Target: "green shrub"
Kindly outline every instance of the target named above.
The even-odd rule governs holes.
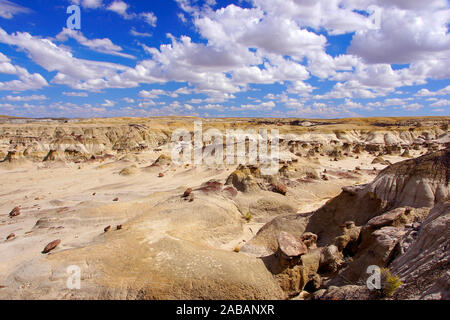
[[[248,222],[250,222],[253,218],[250,212],[246,212],[248,213],[242,217]]]
[[[381,271],[381,275],[382,285],[383,295],[387,297],[392,297],[395,293],[396,291],[403,283],[399,278],[398,276],[391,274],[391,273],[388,268],[383,268]]]

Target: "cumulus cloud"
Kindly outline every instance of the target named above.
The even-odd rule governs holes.
[[[20,91],[33,90],[40,89],[48,85],[48,84],[44,77],[37,73],[31,74],[26,69],[16,65],[12,64],[10,59],[6,56],[0,52],[0,73],[15,75],[20,79],[15,80],[0,82],[0,90],[16,91]],[[2,31],[1,27],[0,31]]]
[[[448,33],[447,23],[449,22],[450,10],[446,9],[425,10],[415,11],[392,8],[388,10],[384,10],[381,16],[381,27],[377,30],[368,30],[358,31],[353,38],[348,52],[361,56],[367,63],[382,63],[407,64],[429,59],[431,57],[440,57],[444,51],[447,57],[450,51],[450,36]]]
[[[56,45],[51,40],[34,37],[28,33],[21,33],[9,34],[0,27],[0,42],[15,46],[24,51],[30,59],[48,71],[57,71],[56,76],[50,81],[54,83],[66,85],[74,89],[83,90],[98,91],[105,88],[118,88],[137,87],[138,83],[121,79],[119,73],[128,69],[128,67],[117,64],[105,62],[88,60],[75,58],[71,52],[64,48]],[[39,74],[28,75],[22,71],[23,77],[30,79],[35,78],[35,80],[41,87],[48,84]]]
[[[130,19],[132,16],[127,13],[127,11],[129,7],[129,5],[123,1],[118,0],[114,0],[107,8],[107,10],[112,11],[118,14],[127,19]]]
[[[136,58],[108,39],[88,39],[81,32],[65,29],[53,39],[47,39],[20,32],[9,34],[0,27],[0,42],[15,46],[41,67],[56,74],[50,82],[69,86],[76,90],[100,91],[107,88],[126,88],[137,87],[141,84],[164,84],[168,82],[178,82],[188,86],[175,91],[158,89],[139,91],[140,109],[158,105],[160,96],[175,98],[182,94],[201,94],[207,97],[193,97],[188,103],[211,107],[236,98],[237,93],[253,90],[259,85],[280,84],[284,93],[267,97],[268,102],[254,101],[234,110],[278,112],[275,102],[284,105],[294,114],[324,114],[335,115],[335,111],[347,115],[353,114],[354,110],[391,106],[416,111],[423,106],[406,99],[388,99],[364,106],[353,98],[374,99],[395,93],[399,87],[426,84],[429,79],[446,79],[450,77],[450,37],[448,33],[450,10],[447,0],[251,0],[246,7],[236,4],[218,6],[215,1],[176,0],[181,11],[177,14],[181,22],[192,24],[197,35],[168,36],[168,40],[157,46],[137,42],[147,56],[133,66],[79,59],[64,45],[57,45],[59,41],[73,39],[83,46],[95,51],[127,58]],[[85,8],[113,11],[127,20],[138,19],[154,28],[159,20],[153,12],[134,12],[128,1],[71,0]],[[353,33],[348,51],[337,55],[329,53],[335,44],[329,43],[330,36]],[[333,87],[328,92],[315,94],[316,87],[307,82],[315,77]],[[449,93],[448,87],[435,92],[424,88],[415,94],[422,97],[445,95]],[[18,67],[7,61],[0,64],[0,71],[18,75]],[[37,87],[38,74],[32,75],[22,70],[20,81],[37,77],[24,88]],[[129,33],[136,37],[151,37],[151,33],[139,32],[133,27]],[[344,99],[332,106],[324,100],[308,104],[308,99],[321,100]],[[179,110],[192,109],[179,102],[171,107]],[[5,88],[16,88],[20,83],[0,83]],[[10,1],[0,0],[0,13],[2,4]]]

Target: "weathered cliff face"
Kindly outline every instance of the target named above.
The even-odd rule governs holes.
[[[450,258],[448,227],[450,185],[449,187],[450,149],[440,151],[394,164],[384,170],[369,184],[343,188],[342,193],[329,201],[321,208],[309,214],[296,214],[277,217],[263,227],[254,238],[242,250],[255,253],[258,246],[270,248],[275,256],[267,255],[263,258],[287,289],[291,295],[306,290],[315,291],[322,288],[317,294],[316,298],[334,298],[369,299],[381,297],[373,292],[369,292],[365,284],[368,277],[367,268],[372,265],[389,269],[391,273],[398,276],[403,283],[395,297],[402,298],[438,298],[447,297],[449,285],[447,271]],[[276,257],[277,251],[276,235],[287,231],[293,239],[309,239],[314,234],[316,246],[307,251],[309,255],[319,249],[321,255],[319,264],[311,274],[305,275],[302,261],[291,263],[288,267],[280,268]],[[291,289],[299,280],[302,285],[294,286],[296,290]],[[427,280],[426,286],[421,279]],[[331,255],[326,252],[336,252]]]
[[[348,221],[354,221],[357,226],[365,225],[372,218],[390,209],[409,206],[415,208],[432,207],[437,203],[448,199],[450,192],[449,182],[450,178],[450,150],[448,149],[431,154],[397,163],[388,167],[379,174],[372,183],[366,185],[343,188],[343,192],[337,197],[331,200],[311,217],[306,230],[315,233],[319,236],[319,243],[324,244],[339,235],[340,231],[339,226]]]
[[[372,183],[358,188],[344,188],[344,192],[316,212],[309,221],[305,231],[318,233],[320,245],[338,244],[342,237],[337,226],[341,225],[347,220],[353,220],[357,226],[361,226],[357,236],[342,249],[347,258],[347,262],[336,277],[332,278],[329,285],[341,285],[363,283],[368,276],[366,271],[369,266],[374,265],[388,268],[403,281],[403,285],[397,294],[397,298],[441,298],[447,295],[449,286],[447,272],[450,259],[448,230],[449,212],[450,149],[446,149],[432,154],[394,164],[382,171]]]
[[[84,161],[108,154],[113,154],[113,155],[130,152],[138,152],[143,150],[155,148],[168,142],[171,137],[159,130],[152,130],[145,126],[123,124],[118,126],[84,125],[76,126],[67,124],[67,125],[54,126],[50,125],[46,126],[0,126],[0,148],[6,151],[13,150],[21,154],[28,159],[35,161],[49,160],[53,157],[48,157],[49,153],[59,153],[58,159],[68,161]]]
[[[0,156],[4,157],[9,151],[15,151],[21,153],[25,158],[35,161],[41,161],[48,156],[49,152],[58,152],[60,159],[68,161],[84,161],[109,154],[115,155],[130,152],[138,152],[156,148],[170,143],[172,131],[182,126],[192,132],[193,124],[178,120],[164,119],[149,119],[145,121],[141,119],[133,124],[133,119],[111,120],[106,119],[97,123],[85,122],[79,122],[62,123],[51,121],[45,124],[40,123],[10,124],[6,123],[0,124]],[[368,121],[368,125],[362,129],[360,124],[347,121],[325,124],[312,122],[310,127],[299,127],[283,121],[281,128],[279,123],[268,123],[258,129],[280,130],[280,144],[283,150],[289,150],[290,155],[309,156],[325,153],[336,158],[343,158],[344,154],[364,152],[390,154],[397,154],[409,148],[425,148],[430,151],[436,150],[441,145],[450,141],[450,134],[440,127],[447,119],[440,119],[430,123],[425,127],[419,127],[414,123],[410,123],[384,128]],[[224,132],[228,129],[255,129],[253,121],[231,122],[217,119],[208,121],[207,126],[219,129]]]
[[[373,193],[379,199],[383,202],[383,206],[388,207],[398,207],[402,206],[421,207],[431,207],[436,203],[444,200],[449,197],[449,189],[448,184],[450,180],[450,150],[448,149],[392,165],[381,172],[374,182],[367,186],[363,192]]]
[[[415,229],[408,229],[406,234],[399,243],[398,246],[400,253],[396,259],[391,263],[389,267],[393,273],[397,274],[405,284],[396,293],[395,298],[402,299],[450,299],[450,254],[449,250],[450,246],[450,201],[437,204],[433,209],[423,223],[417,225]]]

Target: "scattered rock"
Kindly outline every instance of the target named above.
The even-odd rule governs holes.
[[[358,241],[361,229],[361,227],[356,227],[354,221],[348,221],[340,226],[343,234],[335,238],[335,244],[341,252],[345,250],[344,254],[349,255],[353,255],[356,251],[358,245]]]
[[[10,211],[9,215],[11,218],[14,217],[19,216],[21,214],[20,209],[19,207],[14,207],[16,208],[13,208],[11,212]]]
[[[278,243],[279,253],[282,259],[286,260],[290,260],[294,258],[297,258],[304,254],[306,254],[308,250],[307,246],[303,243],[301,239],[290,234],[284,231],[281,231],[277,239]]]
[[[170,156],[163,154],[158,157],[158,158],[151,166],[151,167],[166,166],[170,165],[172,162],[172,160]]]
[[[10,240],[16,237],[17,236],[13,233],[11,233],[11,234],[7,236],[6,240]]]
[[[120,230],[124,227],[122,225],[117,225],[116,230]]]
[[[58,240],[53,241],[48,244],[41,253],[46,254],[55,249],[61,242],[62,241],[58,239]]]
[[[271,189],[273,192],[278,193],[284,195],[288,192],[287,187],[284,185],[279,183],[277,184],[272,184]]]
[[[331,273],[337,272],[337,271],[342,264],[344,260],[343,261],[343,256],[339,251],[338,247],[334,245],[332,245],[325,247],[321,248],[320,267],[319,265],[320,272],[326,273],[330,272]]]
[[[376,157],[372,162],[372,164],[377,164],[388,165],[392,164],[389,161],[384,159],[380,156]]]
[[[192,192],[193,191],[192,188],[188,188],[184,193],[182,197],[185,198],[187,198]]]
[[[112,200],[115,202],[119,201],[119,198],[117,197]]]
[[[316,244],[318,238],[316,234],[310,232],[306,232],[302,235],[301,239],[303,242],[308,248],[309,249],[313,249],[317,248]]]
[[[105,233],[110,231],[111,227],[112,226],[108,226],[104,228],[104,231]]]
[[[162,178],[163,176],[164,178],[164,174],[163,173],[159,173],[158,177]]]

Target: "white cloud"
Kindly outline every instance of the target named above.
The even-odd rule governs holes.
[[[222,112],[226,110],[226,109],[223,105],[217,104],[206,104],[208,105],[203,105],[198,107],[198,110],[218,111]]]
[[[146,22],[151,26],[156,28],[157,18],[153,12],[148,12],[140,14],[141,18],[142,16],[144,20]]]
[[[95,51],[107,54],[114,55],[126,58],[132,59],[136,59],[135,57],[129,54],[121,53],[122,49],[120,46],[113,44],[111,40],[107,38],[101,39],[87,39],[80,31],[64,28],[55,38],[59,41],[67,41],[69,37],[74,39],[82,45],[87,47],[92,50]]]
[[[106,99],[105,98],[105,102],[101,105],[104,107],[114,107],[116,103],[113,101]]]
[[[416,111],[423,108],[423,105],[422,105],[418,103],[413,103],[415,104],[404,105],[402,108],[405,110],[412,111]]]
[[[130,19],[131,17],[127,12],[129,5],[123,1],[119,0],[114,0],[106,9],[114,12],[120,15],[126,19]]]
[[[432,107],[445,107],[450,106],[450,100],[446,99],[443,99],[439,100],[430,105]]]
[[[105,88],[121,88],[136,87],[139,83],[124,79],[121,79],[119,73],[129,69],[128,67],[117,64],[105,62],[87,60],[75,58],[71,52],[60,46],[55,45],[51,40],[34,37],[27,33],[18,32],[10,35],[0,28],[0,42],[16,46],[25,52],[30,59],[48,71],[58,71],[56,75],[51,82],[70,86],[71,88],[79,90],[98,91]]]
[[[136,31],[133,27],[130,31],[130,34],[134,36],[141,37],[152,37],[152,34],[151,33],[141,32]]]
[[[44,95],[40,95],[22,96],[10,96],[10,95],[3,99],[5,99],[5,100],[18,102],[23,101],[28,101],[43,100],[47,100],[48,98]]]
[[[388,1],[380,1],[385,7],[382,12],[380,28],[376,30],[358,30],[352,40],[349,52],[357,55],[363,58],[367,63],[387,63],[406,64],[429,60],[434,58],[439,59],[448,57],[450,53],[450,37],[447,26],[449,20],[450,10],[444,1],[434,1],[434,5],[430,5],[423,6],[419,9],[415,6],[402,6],[403,8],[389,6]]]
[[[122,99],[124,101],[128,103],[134,103],[135,101],[135,100],[131,98],[126,97]]]
[[[388,99],[384,100],[383,105],[386,106],[398,106],[406,104],[408,102],[403,99],[395,98],[391,98],[393,99]]]
[[[0,52],[0,73],[15,75],[20,79],[15,80],[0,82],[0,90],[17,91],[23,91],[40,89],[48,85],[47,81],[38,73],[31,74],[24,68],[12,64],[10,59],[6,56]],[[2,30],[0,27],[0,37]]]
[[[12,19],[16,14],[23,13],[29,13],[32,11],[31,10],[27,8],[7,0],[0,0],[0,17],[3,18],[8,19]]]
[[[83,0],[82,2],[82,6],[85,8],[95,9],[103,6],[102,0]]]
[[[62,94],[66,96],[77,97],[88,97],[88,93],[86,92],[63,92]]]
[[[246,105],[242,105],[241,108],[243,110],[248,110],[265,111],[269,111],[273,109],[277,105],[272,101],[268,101],[270,102],[264,102],[257,105],[248,104]]]
[[[153,89],[149,91],[145,90],[141,90],[138,95],[142,98],[149,99],[156,99],[160,96],[162,95],[166,95],[166,91],[159,89]]]
[[[177,14],[178,18],[184,23],[188,22],[187,21],[187,20],[184,14],[180,12],[180,13]]]
[[[425,88],[418,91],[415,95],[424,97],[429,96],[447,95],[450,94],[450,86],[448,86],[444,88],[433,92]]]

